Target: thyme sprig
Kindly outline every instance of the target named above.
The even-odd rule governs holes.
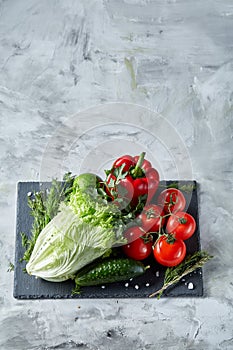
[[[165,290],[172,285],[176,284],[178,282],[185,276],[190,273],[194,272],[197,268],[201,268],[206,262],[210,260],[214,256],[209,255],[209,253],[205,251],[197,251],[192,255],[188,256],[183,262],[176,266],[167,268],[165,273],[164,282],[162,288],[155,292],[149,295],[149,297],[153,297],[158,294],[157,298],[159,299]]]

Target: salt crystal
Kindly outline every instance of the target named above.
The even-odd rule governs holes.
[[[149,287],[151,285],[148,283],[146,283],[146,287]]]
[[[138,285],[137,285],[135,285],[135,289],[137,289],[138,291],[139,287]]]
[[[194,288],[194,286],[192,282],[189,282],[188,284],[188,288],[189,290],[193,290]]]
[[[156,271],[156,277],[159,277],[160,274],[159,271]]]
[[[129,283],[125,283],[125,287],[128,287],[129,285]]]

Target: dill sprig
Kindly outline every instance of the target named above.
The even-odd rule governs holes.
[[[167,268],[165,274],[163,287],[157,291],[148,296],[153,297],[158,294],[158,299],[160,298],[164,291],[165,290],[170,286],[175,284],[180,281],[183,277],[199,268],[201,268],[206,262],[212,258],[214,257],[210,255],[209,254],[209,253],[205,251],[197,251],[192,255],[188,256],[182,263],[174,267],[171,267]]]
[[[72,190],[73,182],[75,177],[71,176],[71,172],[64,175],[63,182],[60,182],[55,179],[52,180],[51,186],[49,190],[45,190],[34,193],[32,196],[28,197],[28,205],[31,211],[30,213],[34,218],[32,226],[30,238],[23,232],[21,233],[22,241],[22,245],[25,249],[25,251],[21,261],[24,260],[28,262],[35,245],[37,239],[39,235],[42,230],[52,219],[58,212],[60,203],[63,201],[68,201]]]
[[[9,262],[9,266],[7,272],[11,272],[14,271],[14,264],[11,262]]]

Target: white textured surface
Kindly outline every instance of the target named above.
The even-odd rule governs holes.
[[[150,349],[233,350],[233,311],[232,246],[233,182],[232,178],[233,118],[233,1],[140,0],[66,1],[1,0],[0,5],[0,190],[1,227],[0,234],[0,306],[0,350],[43,349]],[[202,246],[216,257],[204,268],[205,299],[119,300],[17,301],[12,297],[13,273],[7,272],[9,262],[14,260],[16,182],[20,180],[36,180],[50,178],[70,168],[74,171],[94,167],[102,171],[110,158],[127,150],[140,150],[144,147],[164,178],[183,177],[189,173],[200,182],[200,218]],[[164,124],[156,124],[157,116],[133,104],[141,105],[163,115]],[[93,117],[85,121],[79,111],[101,104],[106,104],[82,113]],[[132,104],[124,107],[108,102],[123,102]],[[120,115],[114,117],[118,107]],[[182,138],[176,144],[176,136]]]

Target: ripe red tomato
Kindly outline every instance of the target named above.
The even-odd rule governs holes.
[[[130,228],[124,233],[124,237],[127,239],[128,243],[123,246],[122,247],[123,252],[129,257],[135,260],[142,260],[146,258],[151,254],[152,250],[152,244],[153,244],[151,236],[146,236],[144,231],[139,227],[135,226]]]
[[[114,168],[118,168],[122,166],[124,164],[123,168],[123,172],[125,172],[129,171],[129,170],[131,166],[135,166],[136,164],[135,160],[134,159],[134,158],[129,155],[123,155],[123,156],[119,158],[114,162],[113,167]]]
[[[107,178],[107,188],[106,192],[111,199],[121,198],[125,200],[128,204],[130,202],[133,197],[134,193],[133,179],[129,176],[128,175],[124,178],[120,180],[118,184],[116,182],[116,176],[111,173],[110,173]]]
[[[175,240],[174,238],[173,242],[168,242],[171,240],[165,236],[165,235],[160,237],[154,247],[153,252],[154,256],[158,263],[165,266],[172,267],[170,266],[175,266],[181,263],[183,260],[186,254],[186,246],[183,240]]]
[[[185,197],[181,191],[175,188],[168,188],[161,192],[158,197],[158,205],[162,206],[165,213],[168,213],[173,212],[173,213],[184,210],[186,203]]]
[[[196,229],[196,224],[195,220],[190,214],[183,212],[178,212],[174,215],[172,214],[169,218],[167,223],[166,228],[167,233],[170,233],[174,235],[176,239],[180,239],[185,240],[191,237],[194,233]]]
[[[161,225],[161,227],[163,226],[165,222],[165,218],[162,217],[166,214],[163,211],[162,207],[160,207],[154,204],[150,204],[145,206],[142,213],[138,216],[141,221],[141,227],[147,232],[158,232]]]
[[[142,196],[148,193],[148,182],[146,177],[142,178],[137,178],[133,180],[134,192],[134,200],[138,200],[138,197],[141,196]]]
[[[156,192],[159,185],[159,174],[157,170],[153,168],[149,168],[146,172],[146,176],[148,184],[148,192],[147,203],[150,203],[152,199]]]

